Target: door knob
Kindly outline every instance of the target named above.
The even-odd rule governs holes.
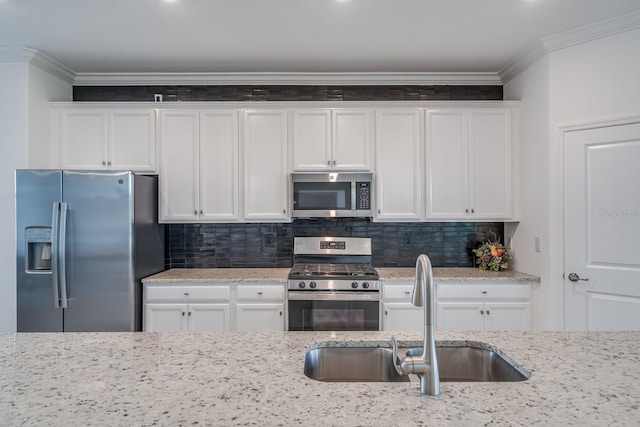
[[[587,278],[581,278],[578,274],[574,273],[570,273],[568,276],[568,279],[573,282],[584,281],[588,281],[591,279]]]

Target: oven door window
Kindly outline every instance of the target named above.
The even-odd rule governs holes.
[[[331,301],[289,300],[289,331],[379,331],[379,301]]]
[[[345,182],[321,183],[317,182],[294,182],[294,204],[296,210],[350,210],[352,206],[351,195],[351,182]]]

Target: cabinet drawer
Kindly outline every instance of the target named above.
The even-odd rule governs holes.
[[[411,301],[414,285],[383,285],[383,293],[382,297],[384,301],[390,300],[403,301]]]
[[[284,289],[284,285],[239,285],[236,289],[236,300],[278,300],[283,301],[285,297]]]
[[[511,284],[507,285],[484,285],[480,284],[474,285],[438,284],[437,289],[437,299],[466,299],[470,298],[476,300],[481,298],[488,299],[530,299],[530,285]]]
[[[231,294],[229,286],[145,286],[145,294],[146,300],[176,300],[188,302],[205,300],[209,301],[213,300],[220,301],[229,301]]]

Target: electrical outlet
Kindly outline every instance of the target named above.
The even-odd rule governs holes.
[[[535,252],[537,253],[541,253],[541,237],[537,236],[534,238],[535,246]]]

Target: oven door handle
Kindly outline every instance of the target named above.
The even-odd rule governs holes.
[[[348,292],[314,291],[288,291],[288,300],[328,301],[380,301],[379,292]]]

